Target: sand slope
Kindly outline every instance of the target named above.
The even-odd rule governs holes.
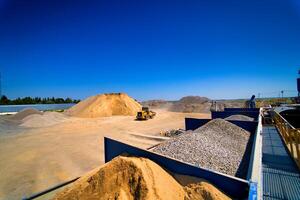
[[[22,120],[28,116],[31,115],[35,114],[38,115],[42,115],[43,113],[35,109],[29,108],[25,109],[24,109],[14,115],[10,117],[10,119],[15,120]]]
[[[68,119],[68,117],[61,113],[53,112],[46,112],[42,115],[36,114],[32,114],[28,116],[21,120],[21,122],[20,126],[25,127],[44,127],[49,126],[60,123]]]
[[[181,99],[173,104],[174,105],[170,107],[170,111],[181,112],[187,112],[185,113],[194,112],[200,112],[198,113],[204,112],[208,113],[210,110],[211,104],[209,99],[205,97],[195,96],[188,96],[181,98]]]
[[[68,115],[78,117],[89,118],[104,117],[116,115],[136,115],[137,111],[141,110],[141,105],[131,97],[124,93],[112,93],[110,94],[103,94],[90,97],[81,102],[67,110],[64,112]]]
[[[176,180],[159,166],[150,160],[144,158],[128,157],[117,157],[110,162],[86,175],[80,179],[71,187],[58,194],[54,199],[57,200],[64,200],[79,199],[83,200],[88,199],[97,199],[101,200],[112,199],[126,199],[130,200],[137,199],[164,199],[168,200],[184,199],[184,190]]]
[[[185,200],[227,200],[231,199],[211,184],[205,181],[202,181],[202,182],[190,184],[188,186],[184,187],[185,193],[186,191],[186,196]]]
[[[194,183],[183,187],[169,174],[158,165],[149,159],[143,158],[119,156],[103,166],[92,171],[75,182],[75,184],[59,193],[54,198],[54,200],[61,200],[82,199],[80,200],[95,199],[103,200],[110,199],[126,199],[130,200],[139,199],[143,200],[148,199],[178,200],[201,199],[209,199],[214,200],[229,199],[227,196],[210,184],[206,182]]]
[[[3,121],[0,125],[0,195],[0,199],[18,200],[44,190],[48,188],[76,177],[80,176],[104,163],[104,153],[103,136],[115,138],[126,143],[145,149],[157,144],[161,141],[147,137],[136,137],[137,133],[150,136],[159,136],[160,131],[180,128],[184,128],[184,117],[205,118],[210,118],[209,114],[189,113],[182,113],[170,112],[163,110],[153,110],[158,114],[154,119],[146,121],[135,121],[133,116],[116,116],[100,118],[81,118],[69,117],[61,122],[54,125],[35,128],[30,128],[19,125],[20,121],[16,124],[12,123],[8,123],[6,119],[11,116],[0,116]],[[29,123],[28,119],[34,117],[30,117],[25,120]],[[47,117],[47,111],[43,114]],[[29,126],[34,126],[34,122]]]
[[[176,112],[195,113],[209,113],[212,105],[212,100],[208,99],[209,98],[198,96],[186,96],[184,97],[183,97],[179,100],[172,101],[160,100],[151,100],[141,102],[144,106],[148,106],[153,109],[167,109],[170,111]],[[217,102],[217,110],[220,111],[225,109],[223,108],[239,108],[244,107],[245,100],[213,100]]]

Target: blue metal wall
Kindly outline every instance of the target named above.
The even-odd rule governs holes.
[[[210,121],[212,119],[203,119],[189,118],[185,118],[185,129],[188,130],[194,130],[200,127]]]
[[[105,158],[105,162],[108,162],[114,158],[125,153],[126,153],[132,156],[136,156],[148,158],[155,162],[164,168],[174,173],[193,176],[206,179],[220,189],[232,197],[236,199],[244,199],[248,198],[249,188],[249,182],[245,180],[240,179],[227,175],[216,172],[202,168],[190,165],[176,160],[159,155],[155,153],[125,144],[108,138],[104,138]]]

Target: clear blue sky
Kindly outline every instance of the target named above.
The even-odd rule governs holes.
[[[177,99],[186,95],[199,95],[214,98],[243,98],[260,92],[265,96],[278,95],[279,90],[290,90],[295,95],[297,71],[300,66],[300,0],[193,0],[171,1],[139,0],[102,1],[46,0],[0,0],[0,70],[2,74],[3,93],[12,98],[27,96],[48,96],[82,98],[99,93],[108,92],[125,92],[139,100],[152,99]]]

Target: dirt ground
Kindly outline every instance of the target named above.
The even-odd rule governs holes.
[[[154,119],[146,121],[135,121],[133,116],[119,116],[90,119],[69,117],[68,119],[54,125],[35,128],[21,127],[16,124],[6,124],[2,120],[0,128],[0,199],[18,199],[46,189],[54,185],[82,175],[92,169],[104,163],[103,141],[103,137],[106,136],[134,145],[141,148],[148,148],[160,142],[160,141],[150,136],[159,136],[160,131],[176,128],[184,128],[184,117],[210,118],[210,114],[192,113],[178,113],[161,110],[154,110],[158,113]]]

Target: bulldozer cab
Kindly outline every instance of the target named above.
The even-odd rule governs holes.
[[[148,112],[149,111],[149,107],[142,107],[142,111],[144,111]]]

